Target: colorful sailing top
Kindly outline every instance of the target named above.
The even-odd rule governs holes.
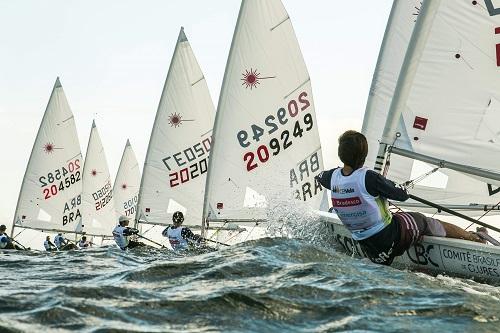
[[[352,235],[355,240],[363,240],[375,235],[392,222],[392,216],[388,209],[387,199],[391,199],[400,201],[404,201],[408,199],[407,193],[402,189],[395,187],[394,183],[388,180],[379,174],[366,168],[361,168],[354,171],[348,175],[344,175],[341,168],[337,168],[332,170],[324,172],[318,176],[321,185],[331,190],[332,205],[338,216],[344,225],[351,231]]]

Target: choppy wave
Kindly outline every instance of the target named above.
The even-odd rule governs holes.
[[[308,241],[285,238],[265,238],[213,252],[177,253],[152,249],[140,249],[123,252],[114,247],[62,253],[37,253],[7,252],[0,255],[0,277],[2,284],[0,291],[0,331],[11,332],[25,331],[140,332],[166,332],[170,331],[203,332],[320,332],[343,331],[418,332],[438,331],[449,332],[475,331],[480,332],[499,331],[500,288],[469,281],[441,276],[436,277],[375,265],[366,260],[355,259],[336,251],[319,240],[314,244]]]

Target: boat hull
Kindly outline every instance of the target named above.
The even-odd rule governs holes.
[[[456,277],[466,278],[495,285],[500,285],[500,247],[456,239],[438,237],[424,236],[422,241],[415,244],[401,256],[397,257],[392,265],[397,268],[423,272],[433,275],[441,274]],[[359,243],[352,238],[350,233],[334,214],[319,212],[321,221],[326,227],[331,238],[338,244],[340,249],[353,256],[366,257]]]

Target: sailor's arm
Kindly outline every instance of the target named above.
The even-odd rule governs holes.
[[[330,190],[331,184],[331,179],[333,172],[338,168],[334,168],[334,169],[323,171],[315,177],[321,185],[325,188]]]
[[[139,230],[134,228],[126,227],[123,231],[123,235],[126,236],[134,235],[139,233]]]
[[[388,199],[399,201],[405,201],[409,198],[408,194],[405,190],[401,188],[396,186],[395,183],[387,179],[381,175],[372,170],[367,170],[365,178],[365,187],[369,194],[375,197],[379,195]]]
[[[184,227],[181,232],[181,236],[185,239],[190,239],[197,242],[201,241],[201,237],[200,236],[193,233],[189,228],[185,227]]]

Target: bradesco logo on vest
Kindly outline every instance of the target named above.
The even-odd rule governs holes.
[[[333,207],[349,207],[361,205],[361,201],[359,197],[353,197],[349,198],[345,198],[341,199],[332,198],[332,203]]]

